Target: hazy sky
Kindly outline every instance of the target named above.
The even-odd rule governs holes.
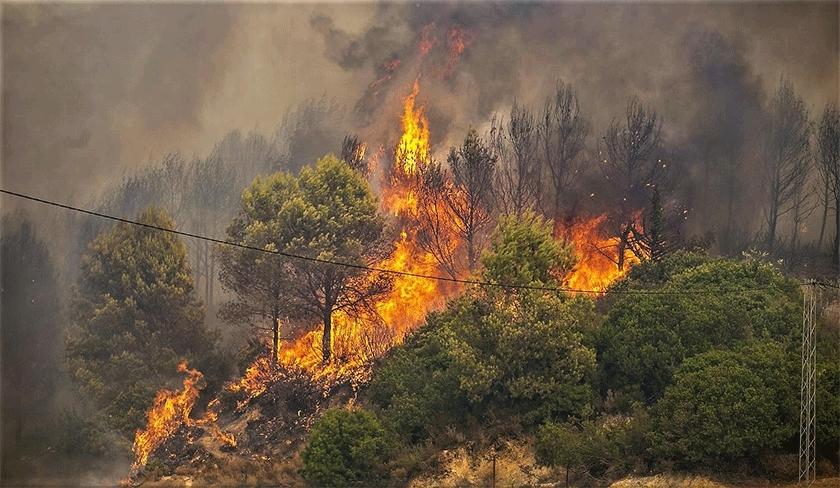
[[[785,74],[816,113],[838,96],[838,3],[810,4],[533,4],[363,4],[185,5],[7,4],[2,6],[3,96],[2,187],[82,203],[108,182],[173,150],[201,157],[230,130],[273,132],[284,111],[307,98],[327,96],[353,108],[386,60],[400,58],[403,64],[385,93],[368,105],[365,126],[397,126],[399,111],[394,104],[421,70],[425,86],[421,98],[429,105],[433,141],[441,146],[463,135],[469,125],[482,125],[493,110],[504,110],[516,98],[533,103],[561,77],[579,87],[584,111],[592,117],[595,134],[622,111],[627,97],[637,95],[662,113],[670,139],[680,140],[709,102],[697,89],[697,52],[728,59],[723,64],[737,67],[736,99],[746,92],[760,104]],[[467,31],[467,48],[451,75],[441,75],[444,56],[432,57],[422,69],[410,63],[423,27],[428,24],[441,47],[454,26]],[[717,35],[721,41],[713,48],[701,48]],[[713,81],[718,74],[706,68],[702,75]]]

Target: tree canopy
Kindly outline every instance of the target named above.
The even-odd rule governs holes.
[[[73,330],[67,342],[67,355],[70,373],[94,402],[101,406],[113,426],[128,434],[141,425],[155,392],[175,375],[178,362],[185,359],[212,372],[220,367],[214,356],[215,335],[207,330],[203,322],[203,310],[194,296],[194,288],[184,243],[173,234],[122,223],[96,237],[83,258],[81,275],[74,300]],[[138,216],[139,222],[159,227],[174,228],[172,220],[160,210],[150,208]]]
[[[616,298],[598,335],[598,356],[601,391],[610,389],[640,394],[642,400],[649,402],[658,398],[671,379],[673,372],[686,358],[714,348],[729,347],[764,339],[788,340],[795,335],[801,316],[800,294],[795,281],[785,277],[771,265],[757,261],[712,260],[707,262],[684,254],[679,254],[632,274],[623,288],[627,291],[638,285],[634,281],[665,280],[657,294],[629,293]]]
[[[297,177],[286,173],[278,173],[255,180],[243,194],[240,213],[228,229],[228,236],[232,241],[261,249],[304,256],[318,261],[285,258],[252,250],[228,247],[220,249],[223,286],[235,293],[235,299],[227,304],[222,312],[230,321],[243,321],[259,324],[267,319],[274,334],[275,358],[280,337],[280,319],[285,316],[297,320],[320,320],[323,325],[322,355],[325,362],[331,359],[332,314],[338,311],[354,314],[368,310],[373,299],[387,292],[391,285],[391,277],[380,273],[371,274],[360,268],[327,264],[322,261],[334,261],[357,266],[369,266],[388,256],[392,248],[383,237],[385,230],[384,218],[377,213],[377,202],[363,176],[332,155],[328,155],[311,166],[304,167]]]
[[[651,444],[660,458],[673,459],[686,466],[714,466],[718,463],[729,463],[746,458],[755,459],[760,453],[771,451],[795,436],[797,431],[798,393],[797,357],[791,358],[780,344],[768,342],[755,344],[739,351],[710,351],[686,360],[676,371],[673,384],[666,387],[663,397],[654,407],[652,440]]]

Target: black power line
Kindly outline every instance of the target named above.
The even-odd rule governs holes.
[[[468,285],[542,291],[596,294],[615,293],[665,295],[737,293],[755,291],[765,291],[773,288],[708,289],[682,290],[598,290],[498,283],[489,281],[461,279],[443,276],[421,274],[397,270],[324,259],[275,250],[266,249],[221,239],[154,225],[60,203],[0,188],[1,193],[27,200],[126,224],[138,226],[153,230],[206,241],[293,259],[382,273]],[[810,282],[814,284],[837,287],[827,282]]]

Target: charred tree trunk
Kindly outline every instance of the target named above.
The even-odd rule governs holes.
[[[271,363],[274,368],[278,367],[279,357],[280,333],[280,321],[279,312],[277,308],[275,307],[272,312],[272,327],[273,331],[272,350],[272,358]]]
[[[827,178],[825,181],[823,195],[823,210],[821,220],[821,224],[817,247],[817,252],[819,252],[822,248],[827,222],[828,211],[829,205],[829,182]]]
[[[840,208],[835,210],[835,233],[833,251],[833,260],[836,267],[836,272],[840,278]],[[838,202],[838,207],[840,207],[840,202]]]
[[[331,334],[332,330],[331,315],[331,307],[325,307],[325,310],[323,318],[323,324],[324,324],[322,340],[322,353],[323,361],[326,365],[331,359]]]
[[[617,259],[616,263],[619,271],[624,269],[626,251],[629,246],[629,242],[631,231],[631,226],[627,225],[623,231],[620,237]]]

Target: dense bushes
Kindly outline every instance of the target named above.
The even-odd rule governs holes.
[[[772,451],[796,436],[798,416],[798,388],[797,361],[786,354],[780,345],[771,342],[757,344],[738,351],[710,351],[686,360],[675,374],[673,383],[666,388],[663,397],[653,408],[653,430],[651,434],[651,444],[656,458],[673,460],[684,467],[710,466],[722,463],[731,463],[746,459],[755,460],[760,454]]]
[[[361,485],[374,481],[384,474],[381,470],[388,452],[388,444],[385,431],[372,413],[362,410],[351,410],[335,409],[326,412],[322,418],[313,426],[308,443],[303,453],[303,468],[302,473],[305,478],[319,486],[338,486]]]
[[[705,262],[680,254],[653,266],[656,272],[634,274],[651,280],[650,275],[666,277],[664,284],[656,289],[658,293],[628,293],[616,299],[598,336],[597,343],[600,385],[602,394],[610,390],[622,392],[649,403],[654,402],[670,382],[673,372],[686,358],[716,348],[729,348],[758,340],[773,339],[785,342],[795,336],[801,316],[801,306],[796,282],[785,277],[769,264],[753,261],[710,260]],[[670,259],[688,265],[700,264],[683,269],[667,264]],[[624,290],[635,289],[632,277]]]
[[[438,451],[457,446],[488,450],[502,436],[533,438],[536,460],[545,466],[566,467],[576,481],[614,478],[631,471],[676,468],[725,470],[751,467],[768,474],[767,460],[781,459],[795,447],[798,411],[800,296],[797,284],[769,264],[751,260],[736,261],[678,252],[660,261],[641,264],[613,288],[627,293],[610,295],[598,305],[607,312],[602,324],[590,300],[534,289],[471,289],[450,302],[444,310],[429,315],[424,325],[377,364],[365,398],[397,442],[392,468],[399,478],[428,469]],[[519,285],[558,286],[571,263],[567,250],[552,239],[548,227],[537,218],[528,215],[522,220],[504,220],[483,259],[482,280],[495,281],[508,277]],[[840,435],[840,367],[837,362],[839,328],[823,326],[826,341],[818,353],[821,454],[834,458]]]
[[[450,303],[444,311],[429,316],[426,325],[403,346],[393,350],[377,369],[371,389],[371,400],[382,409],[384,419],[408,441],[418,441],[438,429],[501,415],[519,420],[526,425],[538,425],[543,419],[582,414],[592,403],[590,381],[594,368],[594,352],[581,343],[582,333],[593,316],[590,301],[538,290],[484,288],[468,292]],[[547,224],[534,216],[527,216],[522,220],[505,219],[493,236],[491,247],[484,257],[484,280],[495,280],[507,275],[518,284],[533,285],[557,284],[570,267],[571,255],[569,249],[556,243]]]
[[[647,449],[648,416],[645,410],[639,410],[632,415],[603,415],[591,420],[561,423],[547,422],[537,430],[535,446],[537,461],[544,465],[565,467],[569,470],[588,474],[599,477],[609,477],[613,474],[626,472],[641,464]]]

